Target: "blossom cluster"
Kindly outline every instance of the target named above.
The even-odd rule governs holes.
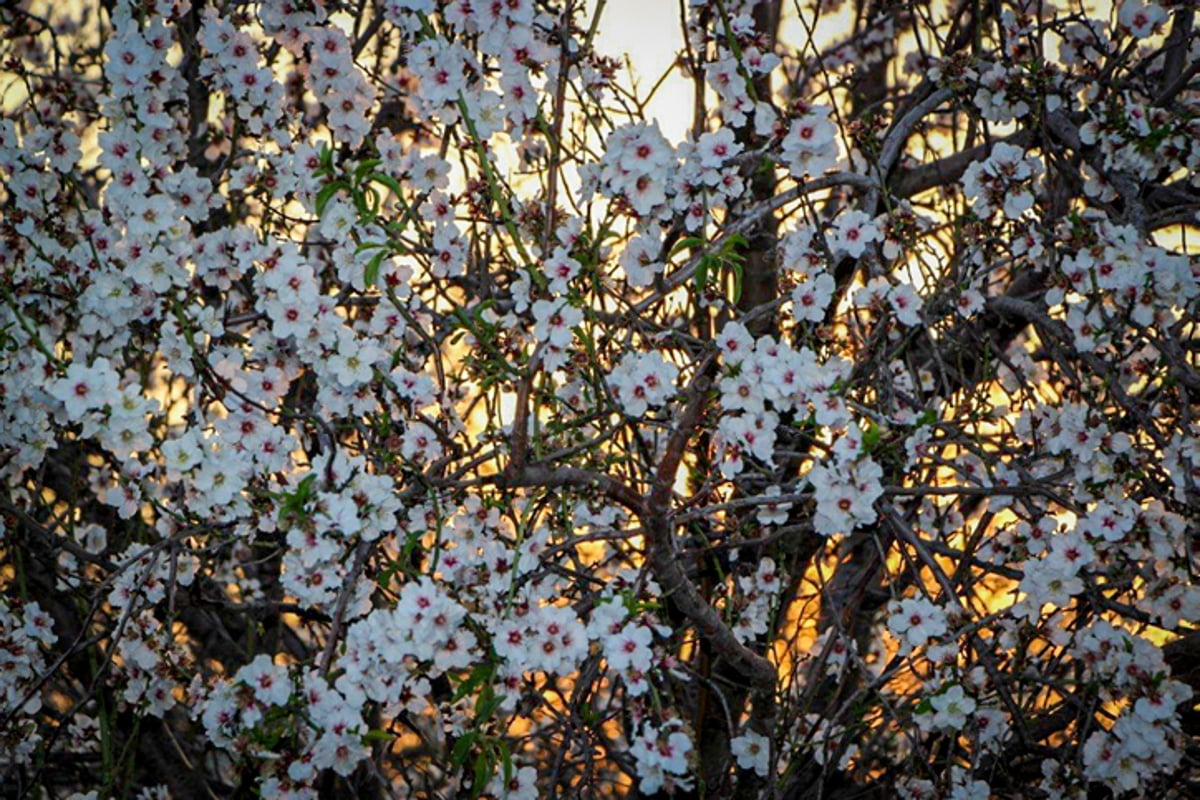
[[[989,217],[998,210],[1002,210],[1006,219],[1017,220],[1033,206],[1038,182],[1044,171],[1041,161],[1037,156],[1030,157],[1019,147],[1002,142],[996,145],[987,159],[973,163],[963,175],[963,190],[970,199],[974,210],[980,217]]]
[[[56,642],[52,618],[35,602],[15,606],[6,601],[0,604],[0,703],[6,714],[23,714],[20,724],[4,732],[5,747],[17,758],[28,759],[35,753],[41,738],[34,723],[34,716],[42,706],[42,695],[37,690],[36,682],[46,666],[44,649]]]
[[[1200,268],[1191,234],[1200,200],[1200,102],[1189,66],[1200,54],[1187,4],[1125,0],[1108,20],[1052,4],[1008,3],[968,20],[972,47],[956,49],[921,2],[857,14],[849,38],[786,48],[751,0],[684,3],[679,58],[698,103],[688,133],[669,139],[645,96],[595,44],[600,8],[555,0],[365,2],[356,18],[337,2],[114,3],[95,14],[65,3],[38,16],[19,3],[0,11],[7,105],[0,123],[0,393],[0,780],[86,797],[101,783],[76,768],[124,753],[103,790],[147,799],[178,790],[182,774],[272,797],[350,796],[381,780],[398,794],[530,798],[594,787],[597,793],[789,794],[796,775],[915,798],[1019,796],[1040,769],[1042,796],[1182,796],[1195,781],[1194,675],[1184,670],[1200,609],[1195,563],[1200,447],[1195,321],[1200,315]]]

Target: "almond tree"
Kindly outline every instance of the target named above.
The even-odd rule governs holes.
[[[673,142],[646,110],[661,84],[633,81],[618,55],[596,50],[599,27],[638,23],[574,0],[285,0],[44,4],[5,3],[0,142],[0,777],[14,797],[294,797],[1181,798],[1195,796],[1200,595],[1194,576],[1200,467],[1196,323],[1200,292],[1200,42],[1191,3],[953,2],[691,0],[680,4],[679,72],[693,88],[690,130]],[[847,20],[832,40],[825,19]]]

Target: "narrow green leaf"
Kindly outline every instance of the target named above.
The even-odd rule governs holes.
[[[362,195],[366,213],[360,213],[360,216],[364,222],[371,222],[377,217],[381,206],[382,200],[378,192],[370,186],[366,186],[360,190]]]
[[[367,176],[367,181],[381,184],[389,189],[398,197],[403,196],[403,191],[400,183],[390,176],[379,172],[373,172]]]
[[[476,706],[477,718],[484,720],[490,719],[503,700],[503,695],[498,695],[491,691],[482,692]]]
[[[693,237],[685,237],[677,241],[670,251],[669,256],[672,257],[685,249],[700,247],[705,245],[705,240],[699,237],[691,236]]]
[[[378,279],[383,259],[388,255],[387,250],[382,249],[374,255],[368,263],[365,270],[364,279],[367,286],[371,286],[375,285]]]
[[[464,697],[469,693],[486,682],[491,682],[492,666],[490,663],[484,663],[476,666],[472,671],[467,678],[462,681],[457,688],[452,698],[451,703],[456,702]]]
[[[877,447],[881,439],[881,433],[878,425],[871,421],[863,432],[863,444],[862,448],[864,453],[870,453]]]
[[[357,212],[360,219],[366,219],[369,213],[365,193],[361,188],[354,188],[351,191],[353,201]]]
[[[362,736],[362,742],[367,745],[382,742],[389,742],[393,740],[393,735],[384,730],[376,729],[372,729]]]
[[[472,796],[477,797],[481,795],[491,775],[492,770],[484,754],[481,753],[476,759],[474,769],[474,783],[472,789]]]
[[[367,241],[360,244],[355,248],[355,256],[369,250],[388,247],[390,243],[384,242]]]
[[[365,175],[366,176],[382,163],[380,159],[369,159],[359,164],[356,168],[354,173],[355,183],[362,183]]]
[[[709,259],[705,256],[696,267],[695,278],[696,289],[698,294],[703,294],[706,288],[708,278],[709,264]]]
[[[327,145],[322,145],[319,155],[319,167],[316,174],[332,174],[333,170],[333,150]]]
[[[323,215],[325,209],[332,198],[339,190],[351,188],[343,181],[339,180],[328,183],[319,191],[316,198],[315,209],[318,216]]]
[[[510,748],[506,740],[502,738],[497,740],[503,772],[504,780],[506,784],[512,779],[513,771],[512,757]]]
[[[461,767],[465,762],[466,758],[478,735],[476,731],[469,731],[457,740],[453,749],[451,757],[451,765],[455,768]]]
[[[742,294],[743,278],[743,267],[740,261],[731,261],[730,265],[733,281],[733,295],[732,300],[735,304],[739,302]]]

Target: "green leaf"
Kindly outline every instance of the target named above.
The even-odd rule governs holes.
[[[378,183],[388,188],[398,197],[403,196],[403,191],[400,183],[390,176],[379,172],[373,172],[367,176],[367,181]]]
[[[695,280],[696,290],[698,294],[703,294],[706,288],[709,275],[710,261],[709,256],[701,257],[695,273]]]
[[[414,550],[420,543],[422,536],[422,532],[418,531],[414,531],[407,535],[402,555],[403,563],[411,563],[411,557]]]
[[[376,583],[380,586],[385,588],[390,586],[391,582],[400,571],[402,565],[400,561],[393,562],[376,576]]]
[[[685,237],[677,241],[669,253],[669,257],[672,257],[685,249],[701,247],[705,246],[705,240],[699,237],[692,236],[690,237]]]
[[[489,663],[484,663],[476,666],[468,676],[460,683],[451,699],[451,703],[457,702],[475,689],[486,683],[490,683],[493,670],[493,666]]]
[[[312,489],[315,483],[317,477],[317,473],[311,473],[299,482],[295,495],[304,503],[312,496]]]
[[[326,207],[334,195],[339,191],[343,189],[350,190],[349,186],[345,181],[340,180],[327,183],[318,193],[315,204],[315,209],[318,216],[322,216]]]
[[[370,241],[359,244],[355,249],[355,255],[358,255],[366,251],[379,248],[385,248],[389,246],[387,242],[375,242]]]
[[[367,286],[371,286],[375,285],[378,279],[382,261],[388,254],[387,250],[382,249],[374,255],[368,263],[365,270],[364,279]]]
[[[461,767],[465,762],[470,750],[478,736],[477,731],[469,731],[457,740],[453,749],[451,757],[451,765],[455,768]]]
[[[476,709],[477,719],[484,720],[490,719],[503,700],[503,695],[498,695],[491,691],[490,686],[487,691],[481,692],[476,704]]]
[[[379,729],[372,729],[362,736],[362,744],[369,745],[376,743],[390,742],[394,739],[393,735],[386,731]]]
[[[740,260],[734,261],[731,260],[729,265],[733,280],[733,295],[732,300],[735,304],[739,302],[742,294],[743,278],[743,267]]]
[[[921,414],[913,424],[915,428],[918,428],[935,424],[938,420],[938,415],[933,409],[928,409]]]
[[[319,167],[314,171],[314,175],[319,177],[332,175],[334,171],[333,162],[333,150],[327,145],[323,144],[318,157],[319,161]]]
[[[512,779],[513,769],[513,765],[511,751],[507,741],[501,738],[497,740],[497,745],[499,750],[500,760],[502,767],[504,780],[506,784]]]
[[[280,504],[277,521],[281,523],[290,516],[304,517],[305,508],[312,495],[312,488],[317,477],[317,473],[310,473],[299,483],[294,491],[289,493],[283,493],[279,496]]]
[[[721,251],[723,255],[728,258],[735,258],[738,260],[744,260],[744,255],[737,250],[748,245],[748,240],[740,233],[733,233],[725,239],[722,245]]]
[[[477,797],[481,795],[492,773],[492,766],[485,755],[482,753],[477,756],[474,767],[474,782],[472,788],[472,796]]]
[[[365,213],[360,213],[360,218],[365,222],[371,222],[377,217],[382,203],[382,199],[377,191],[369,185],[360,190],[361,197],[363,198],[363,206],[365,209]]]
[[[877,447],[881,439],[881,432],[879,426],[873,422],[869,422],[867,427],[863,432],[863,443],[862,448],[864,453],[870,453]]]
[[[355,169],[354,174],[355,183],[362,183],[365,177],[383,162],[379,159],[369,159],[359,164]]]
[[[367,220],[369,212],[365,192],[360,188],[355,187],[352,191],[352,198],[357,212],[360,219]]]

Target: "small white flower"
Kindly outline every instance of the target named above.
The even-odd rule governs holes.
[[[751,730],[747,730],[741,735],[730,742],[731,753],[736,757],[739,768],[752,769],[757,774],[764,777],[768,774],[770,759],[770,741],[768,737]]]
[[[636,417],[645,414],[649,408],[662,406],[675,392],[675,385],[678,375],[678,368],[666,360],[660,352],[643,354],[632,354],[625,357],[612,372],[609,379],[615,395],[627,414]]]
[[[1157,27],[1165,21],[1167,16],[1165,11],[1155,3],[1144,3],[1139,0],[1127,0],[1121,5],[1118,15],[1118,20],[1121,26],[1129,30],[1132,35],[1137,38],[1146,38],[1152,35]]]
[[[914,649],[926,645],[931,639],[942,636],[947,630],[944,610],[927,599],[918,597],[903,599],[892,607],[889,614],[887,624],[890,631],[903,641],[902,652],[910,652]]]
[[[967,696],[960,685],[956,684],[930,699],[934,712],[931,723],[933,727],[949,731],[960,730],[965,726],[967,719],[975,712],[976,704],[973,698]]]
[[[635,669],[642,671],[648,670],[652,664],[653,652],[651,648],[652,634],[649,628],[643,625],[632,622],[625,625],[618,634],[604,640],[604,656],[613,670],[624,671]]]
[[[287,703],[292,693],[292,686],[285,667],[276,666],[269,655],[261,654],[237,672],[236,678],[251,688],[257,700],[267,705],[281,706]]]
[[[824,318],[836,286],[834,278],[830,275],[823,272],[815,277],[805,281],[796,286],[791,295],[793,303],[793,315],[797,321],[820,323]]]
[[[90,366],[78,361],[72,363],[63,377],[53,383],[50,388],[51,395],[62,402],[71,420],[80,420],[86,412],[105,407],[109,403],[118,401],[118,377],[107,358],[97,358]]]
[[[535,335],[538,340],[562,348],[568,347],[573,339],[573,328],[583,321],[583,311],[561,301],[538,300],[533,304],[532,309],[535,320]]]
[[[840,215],[835,222],[828,241],[832,251],[844,250],[851,258],[862,257],[868,244],[880,240],[880,228],[867,213],[859,210],[851,210]]]
[[[551,257],[546,260],[543,266],[543,272],[549,282],[549,289],[556,294],[565,294],[568,290],[569,282],[580,273],[581,265],[576,259],[570,257],[565,248],[559,247],[554,252]]]
[[[834,166],[837,160],[836,128],[829,119],[831,109],[827,107],[814,108],[808,115],[793,121],[782,143],[781,158],[793,177],[818,176]]]
[[[710,133],[703,134],[698,141],[697,146],[701,166],[707,169],[718,168],[725,164],[728,160],[739,154],[743,146],[735,140],[733,131],[727,127]]]

